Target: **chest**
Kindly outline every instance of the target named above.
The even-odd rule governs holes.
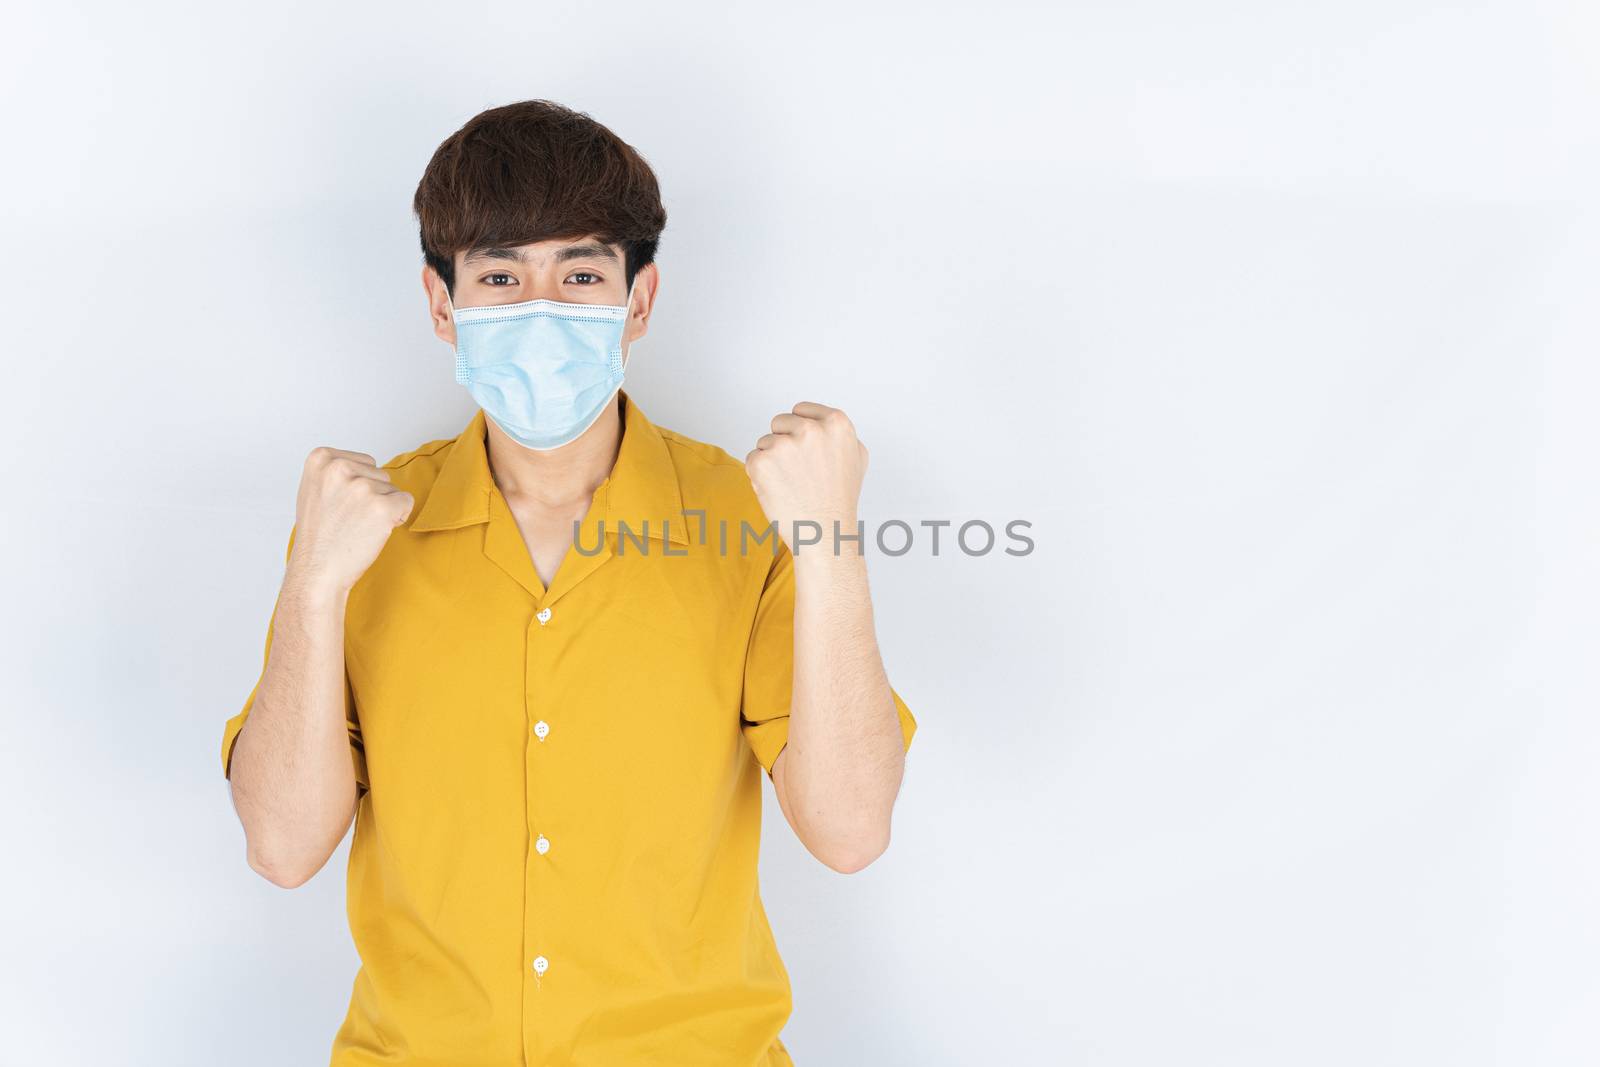
[[[604,552],[568,556],[575,563],[541,591],[509,547],[519,547],[506,514],[489,523],[416,535],[399,530],[348,599],[344,647],[370,781],[357,833],[372,862],[355,866],[355,891],[380,895],[386,906],[427,917],[496,915],[492,900],[501,892],[514,918],[526,900],[555,931],[582,929],[580,917],[551,914],[565,902],[613,917],[625,901],[651,901],[649,916],[660,915],[660,890],[682,894],[670,925],[685,930],[700,908],[710,858],[749,848],[751,873],[760,823],[760,772],[740,729],[744,678],[762,576],[709,547],[667,557],[653,538],[647,551],[608,539]],[[551,844],[545,854],[532,849],[539,837]]]
[[[740,709],[745,664],[760,586],[760,577],[708,548],[668,557],[655,539],[643,550],[611,539],[603,553],[573,558],[578,565],[539,594],[507,571],[510,562],[496,548],[508,535],[481,525],[392,543],[350,597],[346,620],[346,658],[375,789],[381,779],[389,805],[417,804],[417,819],[443,818],[440,797],[498,808],[520,801],[528,782],[600,804],[636,805],[646,797],[682,794],[684,779],[726,783],[741,768]],[[562,536],[547,523],[530,523],[530,556],[539,545],[572,544],[571,522]],[[628,791],[595,790],[602,781],[629,781]]]

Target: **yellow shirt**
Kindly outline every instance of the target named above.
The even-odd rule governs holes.
[[[791,1011],[791,989],[757,889],[762,782],[786,741],[792,676],[794,576],[789,550],[753,537],[768,528],[742,463],[720,449],[653,426],[624,392],[624,432],[617,459],[547,590],[488,466],[481,409],[458,437],[430,442],[383,465],[418,504],[348,596],[345,640],[347,721],[359,798],[347,873],[347,914],[361,964],[332,1052],[332,1066],[505,1067],[509,1065],[791,1065],[779,1034]],[[223,771],[255,696],[225,724]],[[898,694],[894,696],[907,749],[917,724]],[[741,522],[752,531],[741,554]]]

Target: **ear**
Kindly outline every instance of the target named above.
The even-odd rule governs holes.
[[[631,305],[623,336],[625,366],[631,343],[645,336],[648,329],[648,321],[659,289],[660,277],[657,264],[651,263],[640,270],[635,277]]]
[[[442,278],[431,265],[424,265],[421,276],[434,333],[438,338],[454,347],[456,340],[455,326],[451,314],[448,293]]]

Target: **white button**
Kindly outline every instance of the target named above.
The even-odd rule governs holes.
[[[537,839],[535,845],[536,851],[541,855],[547,853],[550,847],[550,841],[541,834]]]
[[[546,971],[548,967],[548,960],[542,955],[535,958],[533,962],[533,968],[536,974],[542,976]]]
[[[537,613],[537,618],[541,625],[547,624],[552,615],[551,609],[545,608]]]
[[[548,734],[550,729],[547,723],[541,720],[535,724],[534,731],[538,738],[543,741]]]

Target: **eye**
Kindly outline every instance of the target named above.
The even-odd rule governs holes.
[[[496,272],[486,276],[483,280],[488,285],[498,287],[508,285],[515,284],[515,280],[513,276],[508,273],[502,272]],[[494,279],[504,279],[504,281],[497,281]]]
[[[590,285],[598,283],[601,280],[598,275],[591,272],[581,271],[575,273],[569,277],[569,281],[578,278],[588,278],[594,280],[589,282],[580,282],[581,285]]]

